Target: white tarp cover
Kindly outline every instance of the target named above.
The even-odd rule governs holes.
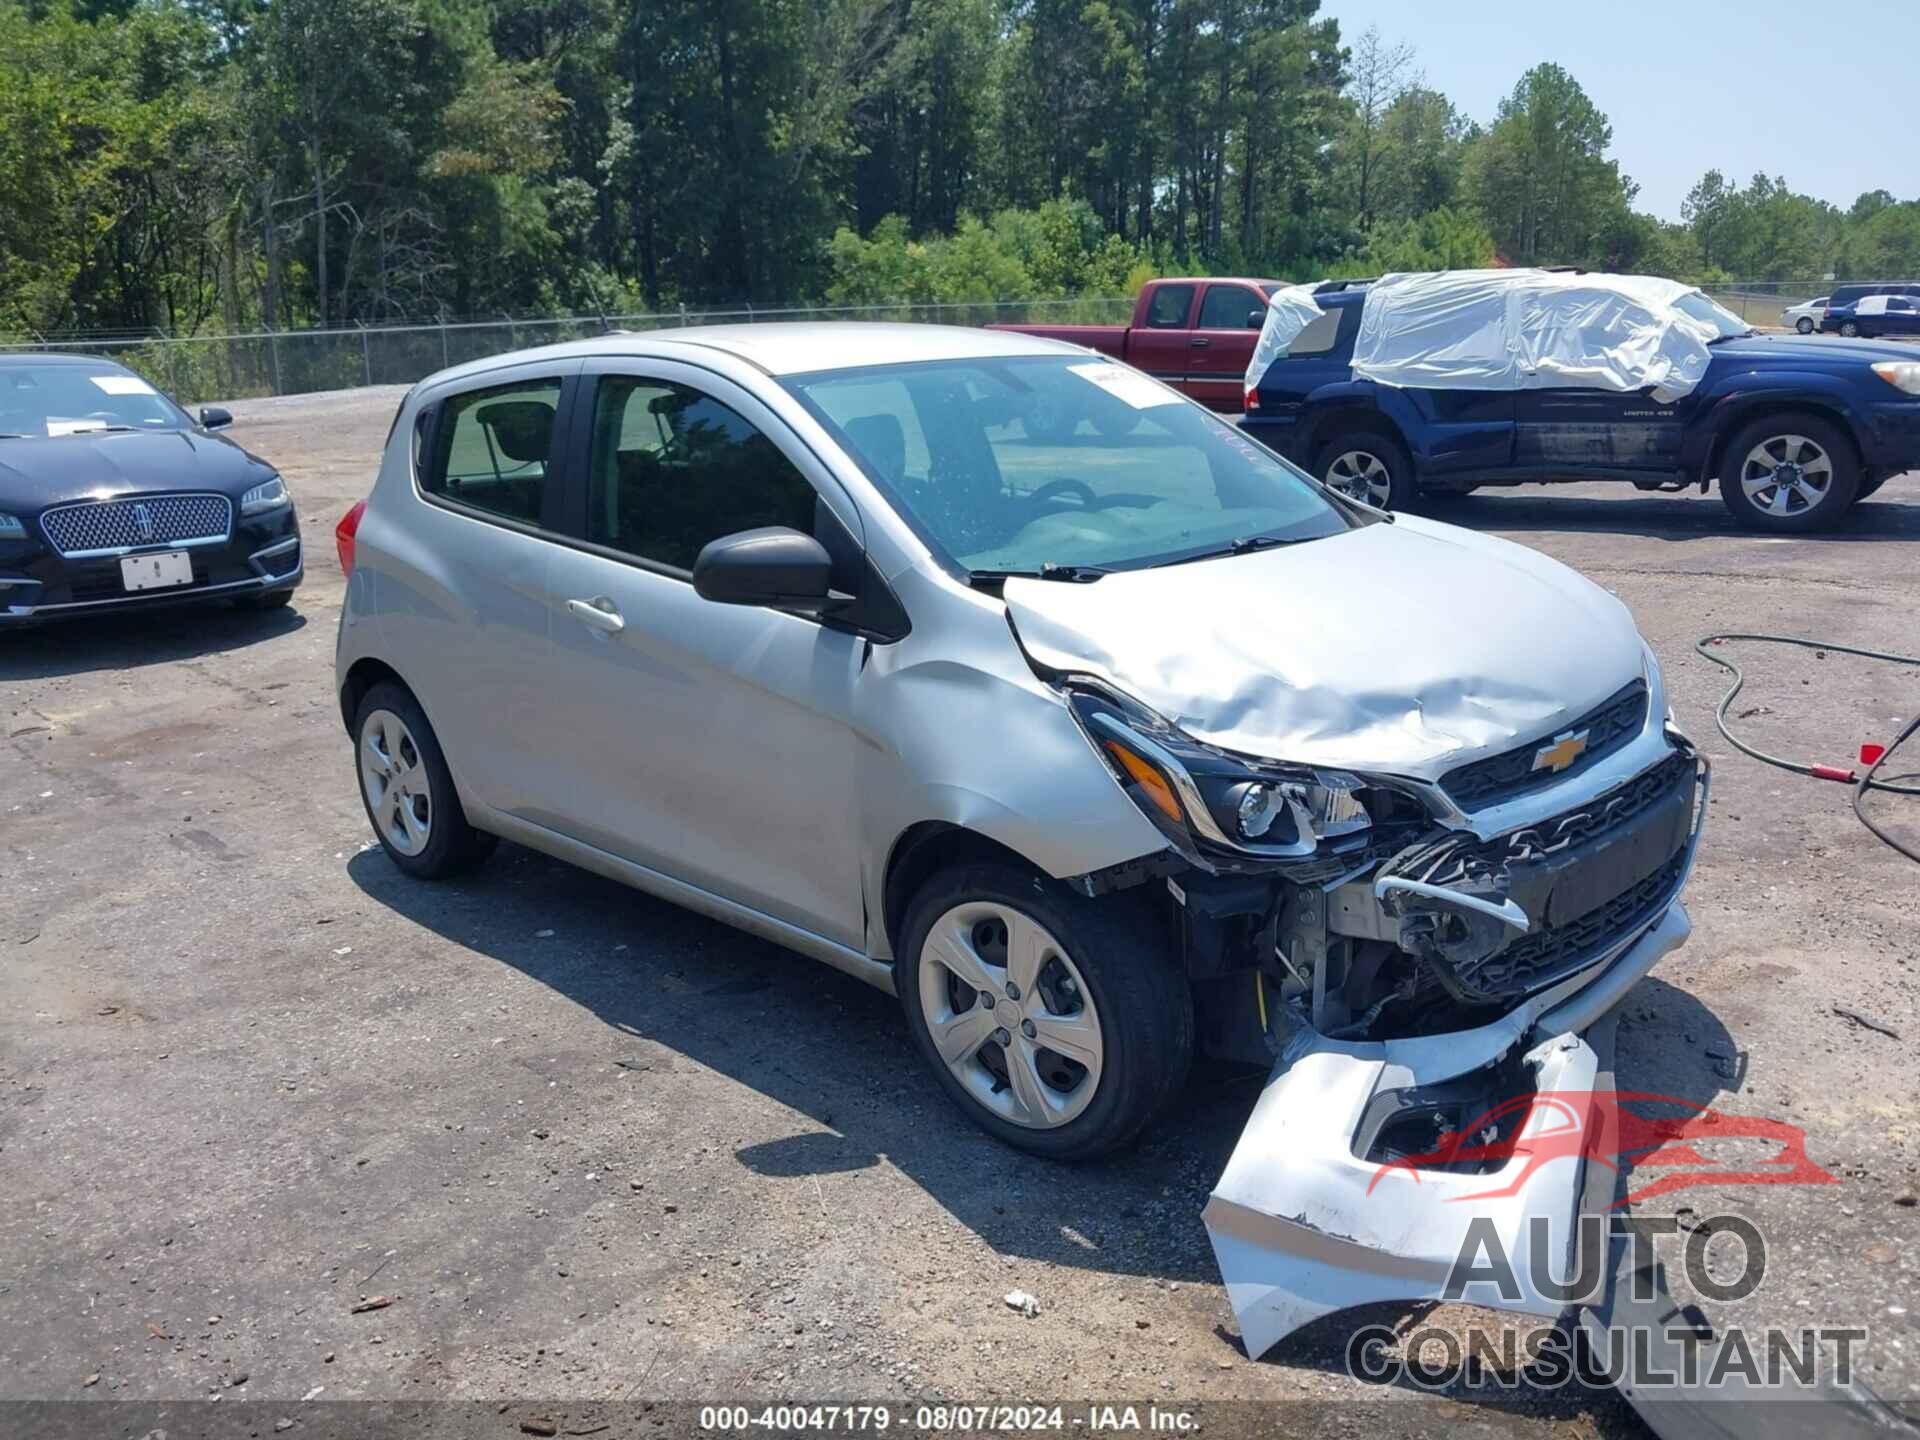
[[[1747,326],[1695,288],[1658,277],[1508,269],[1387,275],[1367,290],[1352,360],[1353,376],[1399,387],[1501,391],[1574,387],[1630,392],[1650,387],[1663,404],[1679,398],[1697,386],[1710,360],[1709,340],[1746,332]],[[1275,295],[1249,375],[1255,385],[1266,366],[1311,318],[1297,297],[1282,310]]]
[[[1266,317],[1246,374],[1246,386],[1255,387],[1270,364],[1287,350],[1296,336],[1312,321],[1325,313],[1314,298],[1313,286],[1304,284],[1280,287],[1269,298]]]

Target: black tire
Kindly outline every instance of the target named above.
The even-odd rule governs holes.
[[[902,944],[895,965],[896,985],[910,1032],[941,1087],[967,1116],[996,1138],[1017,1149],[1061,1160],[1086,1159],[1128,1145],[1185,1083],[1192,1061],[1195,1040],[1191,988],[1172,963],[1164,923],[1139,892],[1088,900],[1031,871],[1003,864],[957,866],[935,874],[913,899],[901,931]],[[1032,1128],[1001,1116],[968,1090],[937,1050],[921,998],[921,958],[934,925],[959,906],[973,903],[1006,907],[1038,922],[1053,936],[1078,973],[1098,1022],[1103,1057],[1095,1091],[1077,1116],[1053,1128]],[[976,1058],[995,1042],[988,1040],[975,1051]]]
[[[422,880],[443,880],[472,869],[490,855],[498,842],[495,836],[475,829],[466,818],[436,734],[414,696],[403,685],[385,681],[370,688],[357,707],[354,723],[355,772],[364,808],[376,836],[392,862],[406,874]],[[418,756],[415,762],[428,781],[428,838],[418,853],[409,853],[396,844],[376,814],[361,756],[369,719],[382,711],[400,718]]]
[[[1840,333],[1843,337],[1854,338],[1860,334],[1857,324],[1851,320],[1842,322],[1840,326]]]
[[[1412,461],[1398,441],[1378,430],[1354,429],[1341,432],[1319,447],[1312,473],[1332,486],[1385,510],[1399,511],[1411,508],[1418,492]],[[1369,457],[1387,472],[1384,482],[1375,479],[1365,487],[1372,498],[1355,494],[1361,466],[1351,457]]]
[[[290,604],[294,592],[288,589],[247,597],[237,602],[238,607],[243,609],[263,612],[283,608]]]
[[[1803,316],[1797,319],[1795,328],[1799,334],[1804,335],[1812,333],[1815,327],[1813,320],[1809,317]]]
[[[1720,497],[1736,521],[1749,528],[1776,533],[1807,533],[1835,524],[1852,506],[1860,493],[1861,473],[1851,437],[1831,421],[1802,412],[1783,412],[1754,419],[1736,431],[1726,444],[1719,476]],[[1751,454],[1763,447],[1776,458],[1806,458],[1805,448],[1791,444],[1797,438],[1820,448],[1828,462],[1828,483],[1815,501],[1805,501],[1806,489],[1793,483],[1784,494],[1775,487],[1760,488],[1761,502],[1749,496],[1743,481]],[[1783,502],[1787,508],[1773,508]]]

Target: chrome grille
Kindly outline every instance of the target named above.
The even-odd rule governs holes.
[[[172,494],[145,496],[64,506],[46,511],[41,518],[42,529],[55,549],[67,557],[154,545],[187,545],[220,542],[229,536],[232,520],[232,503],[227,497],[215,494]]]

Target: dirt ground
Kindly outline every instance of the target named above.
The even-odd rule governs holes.
[[[1254,1364],[1242,1354],[1199,1212],[1258,1092],[1259,1078],[1203,1071],[1172,1116],[1123,1159],[1069,1169],[1007,1152],[960,1120],[918,1064],[893,1000],[808,960],[513,846],[447,888],[406,882],[371,844],[330,679],[341,581],[331,526],[367,488],[398,390],[236,403],[236,437],[284,471],[300,505],[309,571],[290,612],[201,610],[0,635],[0,1399],[268,1400],[298,1423],[301,1398],[510,1402],[501,1418],[608,1399],[1375,1400],[1341,1362],[1357,1317],[1403,1325],[1426,1311],[1406,1306],[1325,1321]],[[1627,1002],[1618,1083],[1794,1123],[1837,1185],[1696,1188],[1645,1208],[1749,1216],[1770,1242],[1764,1283],[1721,1321],[1868,1326],[1864,1378],[1887,1396],[1920,1397],[1920,1207],[1920,870],[1871,839],[1849,812],[1847,791],[1763,768],[1728,749],[1710,720],[1725,678],[1689,648],[1708,630],[1771,630],[1920,652],[1920,473],[1897,478],[1831,535],[1778,541],[1733,532],[1719,500],[1591,486],[1473,496],[1444,515],[1546,550],[1619,592],[1662,658],[1677,715],[1716,761],[1710,826],[1688,898],[1696,933]],[[1760,745],[1841,763],[1920,707],[1920,673],[1783,650],[1753,653],[1740,723]],[[1611,1395],[1521,1392],[1507,1403],[1387,1391],[1396,1429],[1492,1423],[1568,1435],[1639,1433],[1633,1413]],[[1880,801],[1882,812],[1920,836],[1920,802]],[[1038,1298],[1037,1319],[1002,1303],[1015,1287]]]

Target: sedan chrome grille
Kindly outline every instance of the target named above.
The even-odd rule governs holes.
[[[42,513],[40,524],[50,543],[65,557],[82,557],[154,545],[192,545],[226,541],[232,525],[232,503],[227,497],[215,494],[165,494],[61,506]]]

